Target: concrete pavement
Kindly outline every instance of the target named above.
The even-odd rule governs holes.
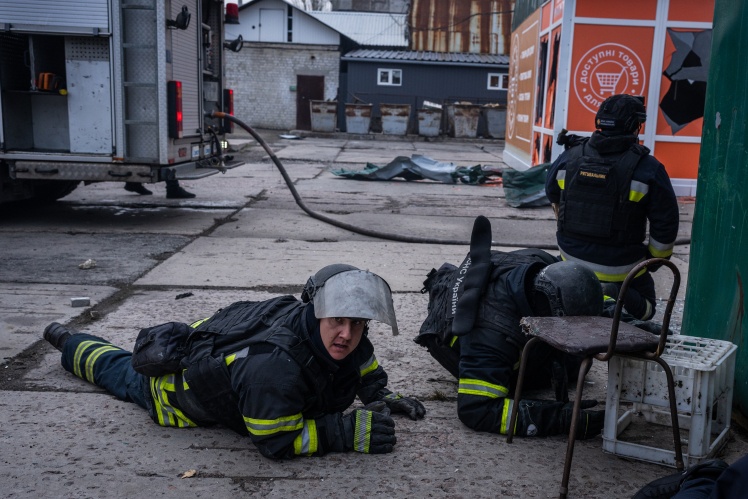
[[[471,432],[455,417],[456,383],[413,339],[425,316],[427,298],[419,292],[427,272],[445,261],[460,262],[468,248],[458,244],[412,244],[372,238],[314,220],[300,210],[266,154],[251,143],[236,155],[248,163],[232,171],[182,185],[198,195],[190,200],[166,200],[162,185],[155,185],[153,196],[135,196],[116,184],[84,185],[55,206],[0,214],[0,347],[0,462],[0,489],[8,497],[201,497],[234,494],[251,497],[552,497],[557,495],[565,451],[565,438],[517,439],[509,446],[501,436]],[[192,321],[234,301],[263,299],[282,293],[298,294],[307,276],[326,265],[340,260],[381,274],[392,285],[401,335],[392,338],[386,327],[375,325],[370,333],[380,361],[390,375],[390,387],[423,400],[429,412],[423,422],[397,417],[398,445],[391,455],[332,454],[324,457],[275,462],[260,456],[249,441],[221,427],[180,430],[157,427],[141,409],[118,400],[61,370],[58,353],[39,339],[44,326],[55,319],[130,348],[140,328],[171,320]],[[397,155],[421,154],[462,166],[478,164],[501,166],[501,141],[358,140],[340,137],[281,140],[275,132],[262,132],[288,170],[305,203],[316,211],[350,224],[399,234],[467,241],[475,215],[484,214],[492,221],[497,249],[554,244],[553,215],[549,208],[517,209],[506,206],[501,186],[442,185],[431,182],[364,182],[341,179],[329,173],[332,168],[363,168],[367,162],[384,165]],[[570,497],[630,497],[641,485],[673,470],[602,453],[600,438],[576,443]],[[606,366],[595,364],[584,396],[604,400],[607,381]],[[684,276],[674,326],[679,328],[688,269],[688,246],[679,246],[674,260]],[[748,451],[747,439],[737,431],[721,454],[729,463]],[[687,199],[681,204],[682,236],[689,237],[694,204]],[[90,295],[92,306],[77,310],[69,306],[70,296]],[[659,279],[657,296],[666,297],[668,279]],[[96,268],[84,270],[78,266],[88,258],[98,261]],[[190,469],[197,472],[192,478],[179,478]]]

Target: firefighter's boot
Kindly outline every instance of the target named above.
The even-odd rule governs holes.
[[[176,179],[167,179],[165,183],[166,183],[166,197],[172,199],[183,199],[192,198],[196,197],[196,195],[187,191],[179,185],[179,181]]]
[[[142,183],[136,182],[126,182],[124,189],[129,192],[133,192],[142,195],[152,195],[152,191],[146,188]]]
[[[69,329],[62,325],[56,322],[53,322],[46,327],[43,334],[43,338],[47,341],[59,351],[62,352],[64,345],[70,337],[78,332]]]

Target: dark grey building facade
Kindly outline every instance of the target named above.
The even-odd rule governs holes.
[[[330,0],[333,6],[333,10],[338,11],[382,12],[403,13],[408,12],[409,0]]]
[[[417,110],[423,107],[425,100],[443,106],[456,103],[468,103],[477,105],[494,104],[505,105],[507,101],[508,79],[508,57],[503,55],[374,50],[361,49],[347,53],[342,58],[338,99],[339,107],[339,128],[345,131],[345,103],[372,103],[372,130],[376,131],[380,104],[411,104],[409,131],[416,133]]]

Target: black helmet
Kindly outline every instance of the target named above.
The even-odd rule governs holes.
[[[316,293],[318,288],[321,288],[329,278],[339,273],[351,270],[359,270],[357,267],[346,264],[333,264],[322,268],[313,275],[309,277],[305,285],[301,294],[302,301],[306,303],[312,300]]]
[[[534,278],[530,301],[533,312],[541,316],[597,316],[602,312],[603,296],[600,282],[592,270],[578,263],[570,261],[563,261],[551,264],[542,269]]]
[[[637,130],[646,120],[646,109],[644,105],[644,98],[640,96],[633,96],[626,94],[617,94],[606,99],[601,105],[596,115],[595,122],[596,128],[605,131],[625,133],[632,133]]]
[[[333,264],[323,268],[308,279],[301,296],[303,302],[313,302],[315,317],[319,319],[329,317],[342,317],[371,319],[388,324],[392,329],[394,335],[398,334],[398,330],[390,288],[386,281],[376,274],[345,264]]]

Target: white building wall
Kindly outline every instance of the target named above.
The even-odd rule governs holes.
[[[281,130],[291,130],[296,128],[296,92],[291,88],[297,85],[296,76],[301,75],[325,76],[325,100],[335,99],[338,91],[340,55],[337,46],[254,43],[248,44],[238,53],[226,52],[226,72],[228,88],[234,89],[234,115],[252,127]]]
[[[302,43],[339,45],[340,41],[340,34],[304,12],[293,7],[281,0],[265,0],[239,10],[239,25],[225,25],[225,36],[227,40],[232,40],[241,35],[246,42],[288,42],[287,16],[290,9],[292,13],[292,43]],[[281,25],[277,26],[279,33],[274,29],[272,33],[268,31],[268,26],[261,26],[261,11],[265,11],[266,17],[270,11],[279,12],[283,19]]]
[[[339,45],[341,36],[338,32],[324,25],[317,19],[301,11],[294,11],[293,26],[293,43],[305,43],[324,44]]]

